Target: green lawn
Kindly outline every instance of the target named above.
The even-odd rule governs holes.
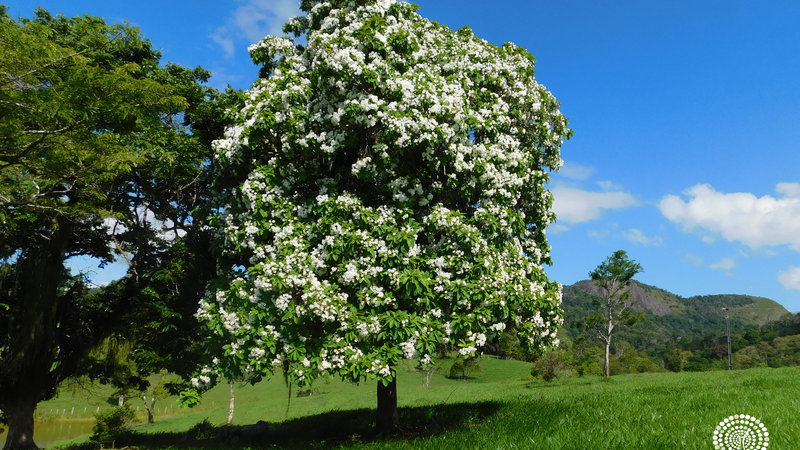
[[[402,366],[398,380],[402,434],[388,439],[376,439],[371,433],[376,385],[372,382],[357,386],[333,380],[317,383],[311,396],[293,397],[287,411],[288,390],[278,378],[255,386],[237,386],[235,425],[251,424],[263,419],[271,424],[269,442],[252,442],[248,445],[300,448],[359,447],[382,448],[537,448],[550,449],[625,448],[638,449],[713,448],[711,436],[719,421],[733,414],[748,414],[759,418],[770,431],[770,449],[791,449],[800,446],[800,368],[760,369],[726,372],[640,374],[615,376],[608,381],[593,377],[569,378],[548,383],[530,381],[529,363],[483,358],[481,371],[468,381],[449,380],[441,373],[433,376],[430,387],[422,387],[422,375]],[[202,435],[187,436],[186,430],[207,418],[214,426],[223,425],[227,416],[228,386],[219,386],[207,394],[199,408],[176,410],[172,399],[161,403],[174,408],[157,416],[155,425],[137,425],[134,434],[121,443],[144,448],[240,446],[249,442],[215,439],[223,430],[215,426]],[[74,389],[39,407],[39,418],[49,409],[64,409],[77,399],[90,406],[100,402],[102,390],[95,391],[92,398],[79,400],[82,391]],[[86,436],[60,445],[86,443]],[[444,369],[449,368],[450,360],[444,360]]]

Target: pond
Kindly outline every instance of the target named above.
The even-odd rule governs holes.
[[[48,447],[55,442],[74,438],[84,434],[91,434],[95,421],[92,417],[85,419],[59,420],[37,421],[34,425],[34,441],[40,448]],[[5,444],[6,436],[5,430],[0,436],[0,443]]]

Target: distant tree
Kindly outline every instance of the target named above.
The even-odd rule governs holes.
[[[610,359],[610,364],[613,369],[614,373],[631,373],[654,372],[663,372],[665,369],[645,352],[634,348],[629,343],[623,342],[623,345],[618,345],[615,354]]]
[[[633,277],[642,271],[641,265],[635,261],[630,259],[624,250],[618,250],[589,273],[590,278],[602,291],[602,300],[596,300],[592,303],[601,308],[601,312],[586,318],[585,324],[604,345],[604,377],[610,377],[610,363],[609,359],[613,334],[620,325],[630,325],[642,319],[642,315],[632,310],[632,304],[630,300],[629,286]]]
[[[523,346],[539,351],[557,344],[556,332],[562,321],[560,284],[548,280],[541,265],[551,262],[544,230],[553,218],[551,194],[545,189],[550,170],[560,167],[560,145],[571,133],[554,97],[534,79],[534,57],[510,42],[498,47],[476,37],[468,27],[457,31],[422,18],[411,4],[389,0],[302,1],[303,16],[292,20],[284,29],[304,39],[270,36],[251,47],[251,56],[264,67],[237,121],[218,144],[217,164],[238,186],[220,198],[218,222],[221,275],[197,312],[206,327],[212,363],[194,379],[199,388],[219,378],[270,377],[274,369],[285,370],[291,381],[304,384],[332,372],[352,381],[378,380],[377,430],[386,433],[398,428],[396,370],[400,359],[417,357],[429,362],[442,342],[451,342],[463,358],[475,358],[493,335],[513,326]]]
[[[426,363],[420,360],[415,368],[415,371],[422,373],[424,377],[423,387],[429,387],[430,383],[431,376],[435,373],[440,371],[441,367],[438,365],[430,363]]]
[[[33,448],[33,412],[38,402],[53,396],[60,381],[70,376],[95,370],[99,364],[87,364],[89,352],[123,325],[166,337],[174,323],[153,319],[153,311],[174,319],[173,312],[155,303],[180,294],[195,299],[203,292],[201,272],[195,271],[189,285],[168,269],[174,255],[202,240],[207,224],[194,210],[208,191],[204,179],[210,159],[210,142],[220,135],[225,123],[219,118],[215,91],[202,85],[210,75],[206,70],[159,64],[160,55],[135,27],[106,24],[101,18],[54,16],[39,8],[32,19],[13,20],[0,5],[0,406],[9,424],[6,448]],[[118,258],[127,260],[129,272],[123,279],[102,290],[88,285],[83,275],[72,275],[64,262],[76,256],[95,258],[106,264]],[[183,316],[194,321],[191,311]]]
[[[685,366],[688,362],[691,356],[692,355],[690,351],[682,350],[679,348],[675,348],[669,355],[667,359],[667,365],[669,369],[675,372],[679,372],[683,371]]]
[[[156,375],[157,379],[155,384],[149,383],[147,387],[142,390],[140,394],[144,409],[147,414],[148,423],[154,423],[155,407],[157,400],[166,398],[169,394],[166,388],[168,374],[166,370],[163,369]]]
[[[448,377],[452,379],[457,379],[468,380],[473,372],[479,372],[482,370],[479,357],[456,357],[454,360],[449,371]]]

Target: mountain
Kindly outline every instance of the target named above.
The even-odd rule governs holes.
[[[629,341],[634,347],[659,348],[672,348],[679,342],[711,336],[724,336],[726,332],[725,313],[723,307],[730,307],[730,318],[731,334],[752,328],[758,328],[768,322],[777,320],[790,313],[782,306],[769,298],[733,294],[698,296],[685,298],[656,287],[633,281],[630,288],[630,297],[634,304],[634,309],[644,313],[645,320],[630,327],[622,327],[617,335],[619,339]],[[586,316],[600,312],[600,307],[592,305],[592,300],[601,298],[602,290],[589,280],[584,280],[563,288],[563,306],[565,313],[565,327],[573,338],[581,335],[580,323]]]

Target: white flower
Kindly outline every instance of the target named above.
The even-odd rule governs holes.
[[[472,354],[477,351],[477,348],[473,346],[468,346],[459,349],[459,354],[463,356],[471,355]]]
[[[358,271],[353,263],[346,266],[346,271],[342,274],[342,278],[345,283],[350,283],[358,277]]]
[[[504,330],[506,328],[506,324],[501,322],[500,323],[496,323],[490,326],[490,329],[494,331],[500,332]]]
[[[403,351],[405,359],[412,359],[416,352],[415,345],[415,340],[411,340],[406,342],[401,342],[400,347]]]

